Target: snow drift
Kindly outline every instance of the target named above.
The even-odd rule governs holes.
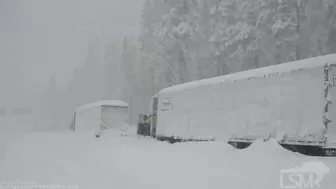
[[[304,163],[315,160],[324,162],[330,169],[321,182],[321,188],[328,189],[334,189],[336,173],[332,167],[336,162],[330,159],[315,158],[299,155],[287,155],[282,149],[274,148],[274,144],[257,142],[250,149],[242,150],[237,150],[225,143],[217,142],[198,143],[194,142],[186,143],[177,143],[173,145],[147,138],[129,137],[115,137],[107,133],[97,140],[90,133],[60,132],[58,133],[38,133],[22,138],[10,147],[4,159],[0,163],[0,188],[10,181],[15,182],[39,184],[50,186],[59,185],[67,188],[88,189],[96,188],[103,189],[117,188],[122,189],[155,189],[159,188],[164,189],[184,189],[188,188],[197,189],[209,188],[214,189],[220,188],[241,189],[279,189],[279,180],[280,170],[301,166]],[[260,148],[273,149],[272,153],[260,150]]]

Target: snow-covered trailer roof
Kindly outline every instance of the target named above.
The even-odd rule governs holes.
[[[83,105],[77,108],[76,107],[76,111],[84,110],[87,109],[97,107],[109,106],[112,107],[126,107],[127,109],[128,105],[126,102],[118,100],[102,100],[104,101],[99,101]]]
[[[172,93],[193,88],[211,85],[216,84],[228,83],[237,81],[242,80],[261,78],[267,77],[273,75],[280,75],[297,71],[308,69],[316,68],[324,66],[326,63],[331,64],[336,63],[336,54],[327,55],[310,58],[281,64],[270,66],[239,72],[217,77],[207,79],[199,80],[177,85],[170,87],[164,89],[159,92],[159,94],[163,94]]]

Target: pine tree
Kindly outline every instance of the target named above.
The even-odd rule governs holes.
[[[106,95],[105,93],[106,98],[118,98],[119,95],[120,97],[119,90],[119,84],[121,75],[120,72],[120,65],[121,63],[119,50],[116,44],[108,44],[105,52],[104,63],[104,77],[105,82],[104,86],[106,87]]]

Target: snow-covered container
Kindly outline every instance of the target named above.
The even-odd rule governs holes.
[[[326,100],[325,95],[324,69],[326,65],[336,64],[336,55],[327,55],[271,66],[240,72],[218,77],[191,82],[170,87],[159,92],[158,115],[156,131],[156,135],[168,137],[175,136],[182,138],[209,138],[219,140],[227,140],[233,137],[246,139],[253,138],[268,137],[272,132],[273,136],[286,134],[297,139],[301,137],[313,140],[322,140],[326,126],[323,120]],[[336,113],[334,104],[329,104],[330,118],[333,122],[328,123],[328,136],[334,138],[336,131]],[[329,84],[333,81],[333,77],[336,67],[329,70]],[[330,86],[329,90],[330,96],[336,95],[336,89]]]
[[[74,129],[76,131],[84,131],[99,128],[102,122],[107,129],[115,128],[120,130],[124,125],[127,119],[129,114],[128,109],[128,104],[125,102],[117,100],[106,100],[104,101],[99,101],[92,103],[83,105],[77,108],[75,112],[74,121],[75,126]]]

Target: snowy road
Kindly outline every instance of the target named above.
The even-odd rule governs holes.
[[[286,151],[273,142],[265,143],[257,143],[245,150],[238,150],[233,148],[225,143],[187,143],[169,144],[135,136],[121,137],[106,132],[102,138],[96,139],[90,133],[42,133],[30,134],[23,138],[19,137],[7,147],[7,150],[3,152],[0,164],[0,188],[7,188],[3,187],[10,182],[32,183],[46,185],[59,185],[69,188],[73,186],[80,189],[163,189],[188,189],[218,189],[222,188],[233,189],[273,189],[280,188],[280,169],[296,167],[312,160],[322,160],[330,165],[335,165],[335,159],[321,159],[304,156]],[[335,189],[336,166],[332,166],[320,184],[322,189]]]

